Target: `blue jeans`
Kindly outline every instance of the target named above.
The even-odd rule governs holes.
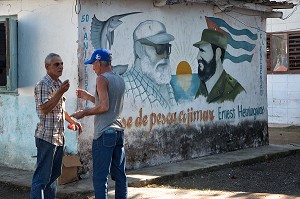
[[[35,139],[37,150],[37,162],[36,169],[33,176],[30,197],[30,199],[55,199],[57,190],[57,179],[61,174],[61,170],[63,154],[63,146],[56,146],[41,139],[37,138]]]
[[[106,130],[97,140],[93,140],[92,148],[93,166],[93,182],[95,194],[95,199],[108,199],[108,192],[107,188],[108,184],[108,176],[110,172],[111,177],[115,182],[115,199],[127,199],[127,179],[125,171],[125,163],[126,165],[124,146],[124,131]]]

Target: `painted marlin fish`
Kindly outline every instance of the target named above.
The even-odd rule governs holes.
[[[118,15],[116,15],[111,17],[106,21],[101,21],[97,19],[95,15],[92,19],[91,28],[91,41],[94,48],[106,48],[107,50],[107,43],[109,46],[109,50],[113,44],[114,40],[114,31],[119,25],[123,23],[123,22],[119,19],[128,15],[136,14],[142,12],[131,12],[133,13],[129,13]]]

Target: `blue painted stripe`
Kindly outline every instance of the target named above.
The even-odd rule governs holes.
[[[226,51],[224,58],[224,59],[228,59],[234,63],[240,63],[245,61],[250,62],[251,62],[251,61],[253,57],[253,53],[252,55],[248,55],[244,54],[236,57],[237,56],[233,56],[227,52]]]
[[[256,45],[245,41],[237,41],[233,39],[231,35],[227,33],[228,39],[228,44],[232,46],[233,48],[238,49],[243,49],[250,52],[251,51],[255,48]]]
[[[224,27],[225,28],[232,34],[238,36],[245,35],[249,37],[249,38],[253,40],[257,40],[258,38],[257,34],[252,33],[251,31],[247,29],[243,29],[241,30],[235,29],[228,25],[223,19],[212,17],[208,17],[209,19],[215,23],[220,27]]]

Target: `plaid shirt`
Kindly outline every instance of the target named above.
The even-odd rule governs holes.
[[[49,101],[54,95],[57,90],[58,90],[62,83],[60,80],[54,81],[48,74],[42,78],[37,84],[34,91],[36,106],[36,111],[40,121],[37,123],[37,127],[35,131],[35,137],[42,139],[52,144],[59,146],[64,146],[64,124],[65,116],[64,112],[65,108],[65,97],[61,98],[56,106],[46,115],[42,113],[41,109],[41,105]]]

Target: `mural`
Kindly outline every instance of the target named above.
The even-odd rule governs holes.
[[[222,19],[213,17],[206,17],[206,21],[209,29],[216,29],[226,35],[227,39],[227,44],[233,48],[234,49],[240,49],[239,53],[235,56],[233,55],[228,51],[225,52],[225,54],[224,59],[228,59],[234,63],[240,63],[245,61],[250,63],[252,60],[254,52],[252,51],[255,49],[256,45],[250,42],[254,42],[258,39],[258,35],[253,33],[248,29],[242,29],[240,30],[235,28],[231,26]]]
[[[214,102],[221,103],[225,101],[234,101],[237,95],[245,91],[242,85],[234,78],[225,71],[223,67],[223,63],[224,59],[228,59],[233,63],[247,62],[251,62],[253,54],[244,54],[236,56],[231,55],[228,51],[226,51],[228,45],[235,49],[242,49],[250,53],[256,46],[246,41],[237,41],[232,37],[245,36],[254,41],[257,40],[257,35],[252,33],[248,30],[238,30],[229,25],[222,19],[211,17],[206,17],[207,26],[209,27],[202,32],[201,40],[193,45],[200,49],[197,57],[198,61],[198,73],[201,83],[197,92],[196,98],[200,95],[207,97],[207,102],[209,103]],[[224,27],[227,31],[220,28]]]
[[[86,54],[100,47],[111,49],[113,53],[113,71],[121,75],[126,83],[126,93],[124,103],[124,110],[121,117],[126,132],[127,168],[135,168],[197,157],[205,155],[264,145],[268,143],[267,130],[267,113],[265,97],[265,72],[264,68],[265,56],[264,32],[254,28],[262,26],[264,22],[257,16],[250,18],[243,18],[250,26],[235,21],[227,16],[223,19],[211,16],[214,13],[202,8],[204,13],[199,16],[198,8],[191,6],[182,18],[174,20],[177,15],[177,8],[165,8],[169,11],[156,10],[155,15],[146,9],[140,9],[144,12],[132,12],[125,6],[125,14],[105,15],[105,8],[98,6],[97,9],[90,6],[86,13],[82,13],[82,36],[85,49],[83,59],[87,58]],[[89,163],[90,147],[89,140],[81,140],[79,146],[87,151],[82,156]],[[90,74],[90,68],[85,67],[84,74]],[[90,78],[89,82],[92,86],[94,81]],[[89,14],[94,17],[89,21]],[[91,42],[92,48],[87,48]],[[101,12],[98,18],[97,12]]]
[[[176,75],[171,75],[171,70],[169,56],[171,52],[171,42],[175,40],[172,34],[167,33],[165,25],[162,22],[154,20],[147,20],[140,23],[133,32],[134,52],[134,63],[128,71],[128,64],[119,65],[113,66],[113,70],[124,77],[126,84],[126,91],[127,97],[132,97],[135,103],[153,106],[154,104],[158,104],[165,109],[185,101],[192,101],[201,95],[206,98],[207,103],[221,103],[225,101],[234,101],[237,96],[242,92],[246,92],[243,86],[233,77],[224,70],[223,63],[224,59],[228,59],[234,64],[246,61],[251,62],[255,45],[245,41],[236,41],[233,37],[246,36],[253,41],[257,40],[257,35],[246,29],[240,30],[234,28],[221,19],[213,17],[205,17],[208,28],[203,30],[201,40],[192,45],[198,49],[198,54],[196,58],[198,63],[198,74],[193,74],[189,63],[183,61],[179,63],[176,71]],[[98,48],[102,47],[111,49],[114,41],[114,30],[122,23],[121,18],[129,15],[141,13],[141,11],[112,16],[106,21],[99,21],[94,14],[91,25],[91,40],[94,48]],[[242,49],[251,53],[234,56],[226,50],[228,45],[235,49]]]
[[[134,54],[135,60],[133,65],[127,72],[128,64],[112,66],[113,71],[123,76],[126,84],[126,95],[134,98],[134,103],[139,102],[146,105],[152,105],[157,102],[161,107],[166,108],[176,104],[172,87],[170,83],[171,79],[171,73],[169,56],[171,52],[171,46],[170,42],[174,40],[174,36],[167,33],[164,24],[158,21],[152,20],[147,20],[140,23],[133,32],[134,50]],[[130,13],[110,17],[107,21],[101,21],[97,19],[95,15],[92,19],[91,30],[91,40],[94,48],[107,48],[107,43],[110,49],[113,44],[114,38],[114,30],[122,23],[119,19],[128,15],[140,13],[141,12],[134,12]]]
[[[251,41],[257,40],[257,34],[254,34],[247,29],[239,30],[234,28],[221,19],[213,17],[205,17],[208,28],[203,30],[201,40],[193,45],[200,50],[199,51],[197,56],[198,66],[198,75],[200,80],[199,84],[195,78],[195,75],[189,75],[190,81],[185,78],[185,82],[192,82],[193,87],[189,86],[189,90],[187,92],[183,92],[178,89],[179,85],[175,82],[179,82],[174,78],[174,82],[171,84],[177,87],[175,91],[179,90],[179,93],[175,92],[175,97],[178,102],[183,95],[188,93],[189,96],[184,96],[185,99],[191,99],[194,93],[195,85],[199,85],[194,98],[197,98],[201,95],[205,97],[207,102],[210,103],[214,102],[221,103],[225,101],[234,101],[238,94],[242,92],[246,92],[243,86],[234,78],[224,70],[223,65],[224,59],[227,59],[234,63],[251,62],[253,57],[253,52],[255,45],[243,40],[238,42],[234,37],[246,36]],[[251,54],[243,54],[236,56],[231,55],[226,49],[228,44],[234,49],[241,49]],[[228,31],[223,30],[221,27],[222,27]]]
[[[185,124],[189,125],[196,122],[212,122],[216,119],[220,121],[224,120],[231,121],[237,118],[255,117],[264,114],[264,106],[252,107],[246,107],[241,104],[237,104],[236,107],[228,108],[220,106],[216,110],[210,109],[199,109],[191,107],[184,110],[173,111],[165,113],[156,111],[155,107],[160,107],[164,110],[168,110],[178,104],[195,101],[200,96],[204,96],[207,103],[222,103],[225,101],[234,101],[239,94],[246,91],[242,85],[224,69],[223,64],[224,60],[228,59],[234,64],[252,61],[255,45],[245,41],[241,41],[237,42],[236,37],[245,36],[251,41],[257,40],[257,35],[245,29],[241,30],[236,29],[229,25],[222,19],[211,17],[205,17],[207,26],[202,32],[201,39],[192,45],[198,49],[198,53],[196,58],[198,65],[193,67],[198,69],[198,73],[192,73],[192,69],[189,63],[185,61],[181,61],[177,66],[175,75],[171,75],[170,59],[172,44],[176,39],[172,34],[168,33],[166,27],[162,22],[155,20],[146,20],[139,23],[132,33],[134,62],[129,69],[128,64],[113,66],[113,70],[121,75],[124,79],[126,83],[126,93],[127,99],[133,100],[133,104],[138,104],[138,115],[122,118],[122,122],[127,129],[134,128],[142,128],[146,127],[148,133],[158,126],[181,124]],[[129,15],[141,13],[142,12],[133,12],[125,14],[113,16],[106,21],[99,21],[94,14],[91,25],[91,40],[94,48],[104,47],[112,47],[114,39],[114,30],[122,23],[119,19]],[[227,49],[228,44],[234,49],[241,49],[250,53],[233,56]],[[143,111],[149,104],[154,112]]]
[[[225,35],[218,31],[213,29],[203,29],[201,40],[193,45],[199,49],[197,57],[198,63],[198,75],[201,82],[196,94],[196,98],[200,95],[207,97],[206,100],[209,103],[216,102],[221,103],[227,100],[233,101],[240,92],[244,91],[244,89],[239,82],[227,73],[226,72],[223,67],[224,56],[227,45],[227,39]]]
[[[141,12],[131,12],[133,13],[129,13],[118,15],[116,15],[111,17],[107,20],[105,21],[101,21],[97,19],[95,15],[93,16],[91,26],[91,42],[95,49],[100,48],[111,49],[112,44],[113,46],[114,38],[114,31],[118,26],[122,24],[122,22],[120,19],[128,15],[136,14]],[[108,48],[107,47],[108,44]]]
[[[174,36],[168,33],[163,23],[153,20],[148,20],[140,23],[133,32],[134,52],[135,59],[133,65],[130,70],[126,72],[123,76],[126,83],[126,92],[127,96],[132,96],[135,102],[140,102],[144,104],[150,104],[151,106],[155,103],[159,103],[160,107],[167,108],[176,104],[173,89],[170,83],[171,79],[171,72],[169,56],[171,52],[171,46],[170,42],[174,40]]]
[[[110,17],[109,19],[105,21],[101,21],[97,19],[95,15],[93,16],[91,26],[91,41],[94,48],[94,49],[101,48],[111,49],[112,46],[114,42],[114,32],[117,27],[123,23],[120,19],[126,16],[140,13],[142,12],[133,12],[131,13],[127,13]],[[114,72],[121,75],[127,70],[128,66],[128,64],[123,64],[125,65],[113,65],[112,68]]]
[[[176,75],[172,75],[171,82],[172,87],[173,87],[175,99],[178,104],[193,101],[200,84],[198,74],[191,73],[193,72],[189,63],[185,61],[181,61],[178,65],[176,71]]]

